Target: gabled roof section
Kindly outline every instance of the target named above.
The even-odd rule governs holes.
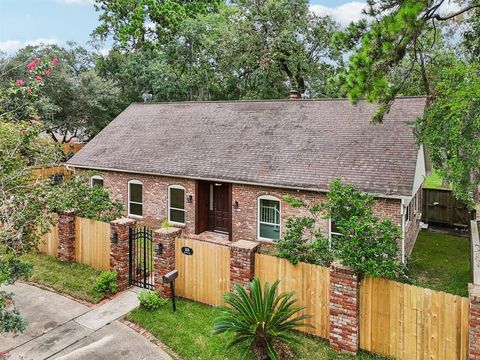
[[[413,187],[418,150],[411,127],[407,124],[423,114],[425,99],[421,97],[407,97],[397,99],[381,125],[370,122],[377,105],[361,101],[355,107],[347,100],[304,100],[162,103],[132,104],[114,120],[69,161],[69,165],[98,169],[106,169],[190,178],[230,181],[304,189],[327,190],[332,179],[339,178],[369,193],[394,197],[411,196]]]

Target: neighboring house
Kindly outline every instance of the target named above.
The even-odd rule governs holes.
[[[377,197],[375,210],[380,216],[389,218],[403,229],[403,239],[399,245],[402,257],[410,254],[419,230],[422,186],[425,174],[425,162],[423,148],[416,145],[409,122],[422,115],[426,100],[420,97],[407,97],[397,99],[382,124],[373,125],[370,121],[377,106],[363,101],[354,106],[346,100],[296,100],[162,103],[132,104],[72,158],[67,164],[77,169],[96,169],[100,174],[92,178],[93,183],[107,187],[112,197],[124,203],[130,217],[139,219],[147,225],[158,226],[165,218],[174,225],[184,227],[184,234],[220,233],[228,235],[224,240],[257,240],[267,245],[283,236],[286,218],[304,213],[305,209],[292,208],[283,199],[284,195],[290,195],[313,202],[322,202],[332,180],[337,178]],[[330,236],[336,228],[324,220],[321,225],[325,235]]]

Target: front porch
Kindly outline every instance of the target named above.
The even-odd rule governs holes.
[[[229,234],[220,233],[211,231],[205,231],[199,234],[192,234],[184,235],[184,237],[194,240],[202,241],[216,244],[225,245],[229,245],[233,242],[229,239]]]

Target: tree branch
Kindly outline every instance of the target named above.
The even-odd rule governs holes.
[[[443,21],[451,19],[466,12],[475,8],[480,8],[480,4],[471,4],[456,12],[446,16],[442,16],[438,14],[428,17],[435,19],[439,21]]]

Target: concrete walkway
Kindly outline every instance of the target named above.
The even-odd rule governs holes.
[[[17,306],[29,324],[27,331],[20,335],[6,335],[0,334],[0,352],[8,351],[9,355],[8,359],[19,359],[23,358],[31,360],[56,359],[149,359],[171,360],[170,356],[145,338],[117,320],[138,306],[137,292],[133,290],[127,291],[114,299],[96,308],[92,309],[55,293],[49,292],[27,284],[18,283],[5,289],[14,292]]]

